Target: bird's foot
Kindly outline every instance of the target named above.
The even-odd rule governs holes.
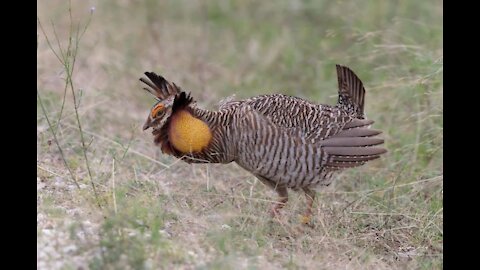
[[[311,215],[301,215],[300,220],[301,223],[304,224],[309,224],[311,221]]]
[[[305,214],[300,216],[300,223],[304,225],[306,225],[310,227],[313,227],[313,224],[312,215],[309,215]]]

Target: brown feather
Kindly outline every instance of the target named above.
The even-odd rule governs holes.
[[[387,152],[385,148],[379,147],[324,147],[324,149],[328,154],[335,155],[349,156],[366,155],[379,155]]]
[[[343,129],[357,128],[360,127],[368,126],[374,123],[374,121],[373,120],[365,119],[354,119],[354,120],[346,124]]]
[[[336,65],[337,74],[339,91],[339,98],[338,103],[346,107],[348,110],[352,109],[356,112],[357,117],[362,118],[364,117],[364,106],[365,90],[362,82],[356,75],[352,70],[347,67],[339,65]]]
[[[372,146],[381,144],[385,141],[384,140],[379,138],[357,137],[348,137],[344,138],[341,137],[337,138],[331,138],[323,140],[321,143],[322,146],[345,147],[344,146],[348,147],[348,146],[352,147],[359,146]]]
[[[154,95],[159,99],[163,100],[172,95],[179,94],[182,90],[173,83],[171,85],[164,77],[157,74],[153,72],[145,72],[145,74],[150,81],[144,78],[140,78],[139,80],[149,86],[152,89],[143,88]]]
[[[382,133],[382,131],[373,129],[361,128],[352,128],[344,130],[343,130],[338,133],[332,137],[369,137],[378,135]]]

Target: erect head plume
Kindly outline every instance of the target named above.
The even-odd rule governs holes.
[[[153,95],[159,100],[163,100],[173,95],[175,95],[181,92],[181,88],[176,86],[172,81],[172,83],[168,82],[165,78],[152,72],[146,72],[144,73],[150,81],[144,78],[140,78],[140,80],[151,88],[142,88],[147,91]]]
[[[168,82],[165,78],[152,72],[144,72],[148,79],[144,78],[139,79],[149,87],[142,88],[156,97],[157,102],[152,108],[143,127],[144,131],[145,130],[151,127],[157,132],[166,122],[166,121],[170,116],[172,111],[172,107],[177,96],[182,93],[180,87],[178,87],[173,83]]]

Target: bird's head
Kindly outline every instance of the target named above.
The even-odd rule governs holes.
[[[141,81],[151,88],[142,88],[156,97],[157,103],[152,107],[145,123],[143,126],[143,130],[147,130],[149,128],[153,129],[152,133],[158,133],[165,124],[171,115],[172,113],[172,107],[174,103],[176,95],[180,93],[181,89],[174,84],[169,82],[163,77],[152,72],[145,72],[145,74],[149,80],[145,78],[140,78],[140,82]]]
[[[152,108],[143,126],[143,130],[146,130],[151,127],[155,133],[157,131],[166,123],[166,121],[171,115],[172,111],[172,107],[175,96],[171,96],[163,100],[158,101]]]

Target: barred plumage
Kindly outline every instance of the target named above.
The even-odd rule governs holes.
[[[307,221],[311,213],[311,209],[315,193],[310,189],[320,185],[330,185],[335,172],[348,168],[357,167],[378,157],[387,151],[378,145],[383,143],[383,139],[374,137],[382,132],[369,128],[373,121],[364,118],[364,100],[365,90],[361,81],[349,68],[337,64],[337,72],[339,88],[339,97],[337,105],[316,104],[300,98],[278,94],[256,96],[249,99],[223,102],[218,111],[210,111],[197,107],[192,98],[174,84],[153,73],[145,73],[152,82],[142,79],[151,89],[144,88],[159,99],[143,128],[153,127],[154,142],[161,147],[163,152],[180,158],[189,163],[236,163],[256,176],[259,180],[277,191],[281,199],[272,207],[272,214],[276,215],[288,199],[287,187],[296,190],[302,189],[307,195]],[[191,149],[184,152],[180,149]]]

